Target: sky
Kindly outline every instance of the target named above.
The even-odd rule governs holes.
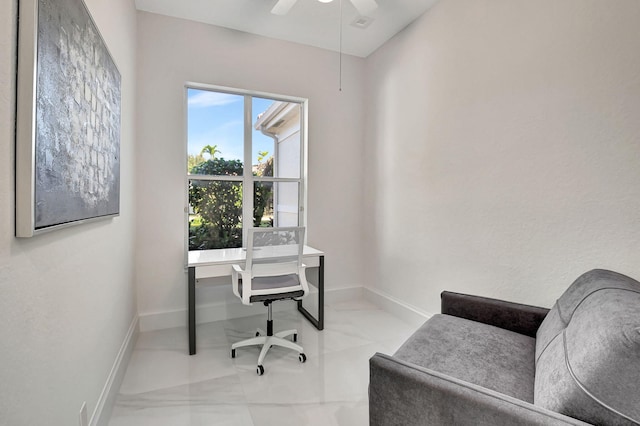
[[[227,159],[236,159],[243,160],[244,131],[243,127],[244,107],[244,96],[189,88],[188,93],[188,154],[196,155],[200,153],[203,147],[207,145],[216,146],[220,152],[216,153],[216,157]],[[253,128],[259,114],[265,111],[272,104],[273,100],[253,97],[252,101],[252,141],[253,145],[252,164],[257,164],[258,151],[268,151],[271,156],[274,152],[273,140]]]

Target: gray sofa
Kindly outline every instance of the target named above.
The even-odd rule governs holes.
[[[442,293],[442,313],[432,317],[423,325],[391,356],[377,353],[370,360],[369,411],[371,425],[586,425],[640,425],[640,283],[626,276],[606,270],[594,270],[581,275],[557,301],[551,310],[497,300],[448,292]]]

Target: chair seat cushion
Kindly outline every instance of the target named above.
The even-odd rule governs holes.
[[[265,295],[252,295],[250,298],[250,302],[260,302],[270,300],[278,300],[295,298],[304,296],[304,291],[300,289],[300,281],[297,274],[288,274],[290,275],[279,276],[257,277],[252,278],[252,287],[254,291],[259,290],[266,290],[282,288],[284,291],[278,293]],[[241,298],[243,289],[242,282],[241,281],[238,286]]]
[[[399,348],[394,357],[495,391],[532,403],[533,399],[535,370],[534,364],[535,348],[535,340],[531,337],[485,324],[448,315],[438,314],[431,318]]]

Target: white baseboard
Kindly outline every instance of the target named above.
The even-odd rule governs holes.
[[[363,286],[352,286],[350,287],[346,287],[328,290],[325,291],[325,304],[330,304],[343,302],[355,300],[362,300],[363,296]]]
[[[196,324],[263,314],[265,314],[265,307],[260,303],[256,303],[251,306],[247,306],[242,304],[239,299],[234,298],[221,302],[196,306]],[[180,309],[169,311],[139,314],[140,322],[139,327],[141,332],[187,326],[187,309]],[[362,287],[349,287],[339,289],[325,290],[325,303],[336,303],[341,301],[362,298]],[[295,302],[291,301],[279,303],[273,305],[274,312],[290,310]],[[306,297],[317,297],[317,293],[313,292]]]
[[[136,342],[139,331],[139,321],[138,316],[135,316],[132,321],[109,374],[90,420],[89,425],[94,426],[105,426],[108,424],[115,401],[123,379]]]
[[[363,294],[365,299],[393,315],[412,325],[419,326],[432,316],[432,315],[416,307],[401,301],[381,291],[366,287],[363,287]]]
[[[351,286],[342,288],[325,290],[325,304],[337,303],[352,300],[367,300],[386,311],[413,325],[419,325],[432,316],[416,307],[405,303],[381,291],[361,286]],[[196,306],[196,320],[197,324],[256,315],[265,314],[264,306],[259,303],[249,306],[243,305],[239,300],[231,299],[224,302]],[[139,318],[139,328],[141,332],[187,326],[187,309],[141,314]],[[290,310],[294,301],[274,304],[273,308],[275,312]],[[315,297],[314,292],[307,297]]]
[[[251,306],[243,305],[239,300],[233,301],[196,306],[196,323],[198,324],[262,314],[266,312],[262,303],[255,303]],[[176,310],[144,314],[140,314],[140,332],[187,326],[188,316],[187,309]],[[272,305],[274,312],[278,312],[290,309],[294,301],[286,301]]]

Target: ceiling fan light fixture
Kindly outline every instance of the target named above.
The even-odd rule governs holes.
[[[329,3],[333,1],[334,0],[318,0],[319,2],[324,3]]]

